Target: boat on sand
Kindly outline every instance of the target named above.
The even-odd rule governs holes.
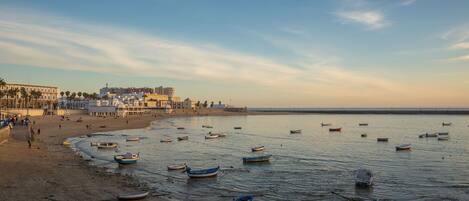
[[[410,151],[411,149],[411,144],[401,144],[403,145],[399,145],[395,147],[396,149],[396,151]]]
[[[116,155],[114,156],[114,160],[120,164],[132,164],[136,163],[139,159],[139,153],[135,154],[133,154],[129,152],[126,153],[121,155]]]
[[[191,178],[198,178],[213,177],[217,175],[220,168],[220,166],[218,166],[214,168],[202,169],[194,170],[191,168],[187,166],[186,167],[186,171],[187,175]]]
[[[266,155],[250,157],[243,157],[243,162],[246,163],[264,162],[266,162],[270,161],[270,159],[272,155],[270,154]]]
[[[257,146],[259,147],[255,147],[251,148],[252,152],[262,151],[266,149],[265,148],[264,146]]]
[[[355,185],[359,187],[368,187],[372,185],[373,185],[373,173],[370,171],[372,170],[364,169],[358,169],[355,173]]]
[[[149,194],[149,192],[142,192],[140,193],[132,193],[120,194],[117,196],[118,200],[138,200],[146,198]]]

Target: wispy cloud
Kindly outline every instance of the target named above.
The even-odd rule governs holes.
[[[418,0],[401,0],[400,4],[404,6],[408,6],[413,4]]]
[[[448,59],[451,61],[469,61],[469,54],[467,55],[461,56]]]
[[[459,43],[454,44],[449,48],[452,49],[457,49],[455,50],[462,49],[469,49],[469,42],[461,42]]]
[[[386,21],[384,16],[381,12],[372,10],[359,10],[355,11],[344,11],[336,12],[335,15],[341,19],[343,23],[356,23],[364,25],[369,29],[372,30],[383,28],[390,25],[390,23]]]
[[[446,32],[441,35],[441,38],[445,40],[450,40],[454,41],[459,42],[465,41],[469,39],[469,24],[462,24],[464,25],[457,26],[450,29]]]

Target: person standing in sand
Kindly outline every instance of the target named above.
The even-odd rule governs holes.
[[[30,126],[28,126],[28,132],[27,141],[28,139],[29,148],[31,148],[32,144],[32,143],[34,140],[34,135],[35,133],[33,128],[30,124]]]

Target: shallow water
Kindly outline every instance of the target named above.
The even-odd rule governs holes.
[[[112,136],[95,136],[87,138],[77,138],[73,140],[77,148],[89,156],[93,156],[92,164],[109,168],[115,172],[134,175],[147,183],[161,193],[169,193],[175,198],[183,200],[231,200],[233,196],[245,194],[256,194],[255,200],[341,200],[330,192],[333,191],[345,196],[367,199],[424,200],[432,199],[469,200],[469,116],[425,115],[271,115],[267,116],[193,117],[168,119],[153,122],[149,128],[108,132]],[[136,165],[119,166],[112,160],[116,151],[102,151],[90,146],[90,142],[111,141],[119,143],[119,152],[140,152],[141,159]],[[220,165],[222,170],[217,177],[206,179],[190,179],[179,171],[167,171],[167,165],[185,162],[193,168],[213,167]],[[354,186],[353,171],[361,167],[370,168],[375,173],[375,185],[369,189],[359,189]],[[274,155],[270,163],[256,164],[242,164],[242,157],[266,153]],[[417,138],[422,132],[450,132],[450,141],[439,141],[435,138]],[[210,131],[227,133],[227,138],[205,140],[204,136]],[[343,132],[330,133],[327,127],[320,127],[321,122],[333,123],[333,127],[343,127]],[[394,146],[411,142],[413,151],[396,152]],[[262,153],[252,153],[250,147],[265,145],[267,150]],[[143,137],[140,142],[125,142],[127,135]],[[389,143],[381,143],[376,141],[376,137],[390,137]],[[189,135],[189,141],[177,141],[175,137]],[[303,129],[302,134],[289,134],[290,129]],[[160,140],[167,137],[173,139],[173,143],[160,143]],[[442,121],[453,122],[452,126],[446,127],[441,126]],[[366,127],[358,126],[359,121],[369,123]],[[204,129],[201,125],[212,125],[214,129]],[[233,126],[242,126],[242,130],[234,130]],[[362,132],[369,135],[365,138],[361,137]],[[185,127],[185,130],[177,130],[176,127]]]

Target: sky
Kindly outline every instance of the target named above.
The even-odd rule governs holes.
[[[219,100],[233,105],[255,107],[469,107],[469,1],[407,0],[378,0],[374,1],[356,0],[319,1],[255,0],[224,1],[212,0],[182,1],[178,0],[98,1],[61,1],[57,0],[29,1],[0,1],[0,76],[8,82],[58,86],[62,90],[96,92],[108,82],[110,86],[123,87],[141,87],[174,86],[177,95],[198,100]]]

